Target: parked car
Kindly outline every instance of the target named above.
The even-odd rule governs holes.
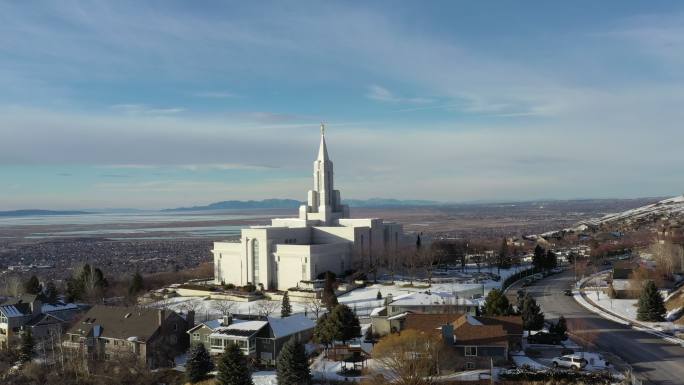
[[[544,275],[541,273],[537,273],[532,276],[534,279],[539,280],[544,278]]]
[[[563,272],[563,268],[559,267],[556,267],[551,270],[552,273],[559,273]]]
[[[539,332],[535,334],[528,336],[528,343],[535,344],[560,345],[561,341],[561,337],[557,335],[544,332]]]
[[[584,368],[588,364],[587,360],[577,355],[567,355],[563,356],[557,357],[552,360],[552,364],[554,368],[565,368],[575,370],[580,370]]]

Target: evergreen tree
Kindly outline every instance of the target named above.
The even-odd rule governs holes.
[[[130,297],[134,297],[140,292],[143,290],[144,283],[142,275],[138,272],[136,272],[133,276],[130,283],[128,290],[128,293]]]
[[[50,281],[45,285],[45,289],[43,295],[43,300],[47,303],[54,303],[57,301],[58,297],[58,291],[54,283],[55,282]]]
[[[544,267],[547,269],[552,269],[556,267],[557,265],[557,257],[555,253],[554,253],[550,250],[548,250],[545,257],[544,263]]]
[[[328,311],[332,311],[338,304],[338,300],[335,293],[334,288],[334,284],[336,279],[333,273],[329,272],[326,272],[325,279],[325,284],[324,289],[322,293],[322,301],[328,310]]]
[[[246,358],[237,344],[229,343],[221,357],[218,366],[218,373],[216,379],[217,385],[253,385],[250,369]]]
[[[643,287],[638,303],[637,315],[637,319],[641,321],[656,322],[663,321],[666,310],[663,299],[653,281],[649,280]]]
[[[326,348],[334,341],[335,335],[332,324],[330,321],[330,317],[328,313],[324,313],[317,319],[313,334],[313,338],[316,343],[323,344]]]
[[[188,353],[188,358],[186,366],[186,378],[192,383],[198,382],[205,378],[209,372],[213,370],[214,366],[210,356],[203,344],[196,344]]]
[[[383,297],[381,292],[380,291],[379,289],[376,296],[377,301],[378,300],[382,300]]]
[[[28,330],[23,331],[21,335],[21,340],[19,354],[19,360],[25,363],[30,362],[33,356],[34,346],[34,341],[30,329],[26,329]]]
[[[291,315],[292,311],[291,304],[290,304],[288,292],[285,292],[282,298],[281,313],[281,317],[283,318],[288,317]]]
[[[533,261],[532,260],[533,264],[535,270],[538,271],[542,270],[544,268],[545,264],[544,265],[545,259],[545,250],[538,244],[537,244],[534,250]]]
[[[276,364],[277,378],[278,385],[307,385],[311,384],[311,376],[304,347],[301,343],[296,342],[293,338],[287,341],[278,356]]]
[[[492,289],[488,294],[485,300],[484,307],[484,315],[489,316],[497,316],[508,315],[512,313],[512,308],[505,294],[501,290],[497,289]]]
[[[544,323],[544,315],[541,311],[539,307],[534,299],[531,295],[527,294],[523,302],[523,307],[521,311],[521,315],[523,320],[523,328],[528,331],[535,330],[539,330],[543,327]]]
[[[549,333],[555,334],[561,337],[562,341],[567,339],[566,332],[567,334],[567,323],[565,318],[561,315],[556,323],[551,325],[549,329]]]
[[[41,293],[42,289],[41,285],[38,279],[35,275],[32,275],[29,279],[29,280],[25,282],[24,287],[24,291],[28,294],[32,294],[37,295]]]
[[[351,309],[347,305],[340,304],[335,307],[331,313],[329,322],[333,332],[334,332],[334,339],[345,343],[349,340],[358,337],[360,334],[360,327],[359,320]]]
[[[516,294],[516,304],[518,315],[522,312],[523,305],[526,294],[525,290],[519,289]]]

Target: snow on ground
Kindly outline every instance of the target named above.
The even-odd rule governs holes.
[[[597,299],[595,292],[585,292],[591,301],[603,309],[633,321],[637,321],[637,306],[638,300],[636,299],[611,299],[603,293],[599,293],[599,299]],[[640,323],[646,326],[665,331],[679,330],[681,328],[672,322],[650,322],[638,321]]]
[[[379,279],[379,283],[355,289],[338,297],[339,302],[348,306],[355,310],[360,317],[368,316],[373,309],[384,305],[384,299],[390,294],[395,298],[406,294],[425,291],[454,293],[465,292],[471,293],[476,291],[485,296],[492,288],[500,288],[503,281],[511,275],[529,266],[522,266],[517,268],[501,269],[499,281],[492,280],[490,275],[499,273],[496,268],[478,268],[474,265],[468,265],[465,272],[455,269],[443,270],[436,273],[432,283],[428,289],[426,279],[413,280],[414,287],[408,286],[411,282],[405,277],[397,275],[394,283]],[[167,308],[179,312],[195,311],[197,322],[219,318],[223,315],[216,307],[216,300],[199,297],[176,297],[155,302],[148,306],[159,308]],[[276,302],[271,316],[280,317],[280,301],[259,300],[250,302],[233,302],[232,314],[260,314],[260,302]],[[297,302],[291,302],[293,313],[305,313],[306,304]],[[383,299],[376,299],[379,290]]]
[[[517,367],[521,368],[525,366],[528,366],[533,369],[540,370],[548,369],[548,367],[524,355],[513,355],[512,357]]]
[[[254,385],[277,385],[276,371],[257,371],[252,374],[252,378]]]

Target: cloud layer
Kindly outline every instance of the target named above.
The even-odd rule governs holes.
[[[270,4],[219,3],[199,9],[182,2],[65,2],[36,5],[14,2],[0,4],[0,174],[12,187],[0,192],[3,208],[94,205],[132,206],[191,204],[214,200],[304,196],[317,143],[318,122],[327,121],[330,151],[335,161],[337,183],[347,198],[380,196],[447,200],[516,199],[666,195],[684,192],[681,149],[684,93],[681,27],[684,17],[680,5],[653,7],[647,12],[632,4],[598,6],[590,16],[571,8],[508,9],[499,3],[479,6],[446,3],[441,7],[383,4],[354,7],[344,3]],[[36,186],[48,174],[70,178],[77,183]],[[495,9],[491,19],[481,18],[487,8]],[[84,200],[96,192],[98,202]]]

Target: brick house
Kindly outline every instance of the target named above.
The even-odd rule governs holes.
[[[140,363],[152,368],[168,366],[173,365],[173,358],[185,351],[189,345],[186,332],[193,323],[195,313],[189,312],[185,318],[172,311],[145,308],[96,305],[83,315],[80,321],[72,326],[66,333],[63,343],[63,347],[88,359],[95,360],[135,359]]]
[[[456,371],[489,368],[491,364],[500,365],[509,361],[509,351],[521,349],[523,332],[522,323],[522,318],[518,316],[482,317],[468,314],[409,314],[406,319],[404,328],[418,330],[427,334],[440,335],[444,346],[440,359],[439,365],[442,370]]]

